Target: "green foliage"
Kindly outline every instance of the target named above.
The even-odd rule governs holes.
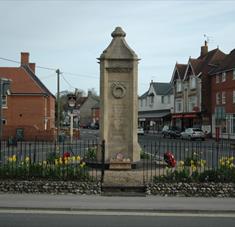
[[[150,154],[147,153],[142,150],[140,152],[140,158],[142,159],[149,160],[150,158]]]
[[[91,161],[95,161],[97,158],[97,147],[89,147],[87,151],[86,150],[85,159]]]
[[[8,157],[8,161],[0,166],[0,178],[5,179],[44,179],[62,180],[60,179],[67,180],[89,180],[91,179],[89,175],[88,168],[83,160],[80,156],[64,157],[59,157],[54,153],[50,153],[46,161],[38,163],[32,163],[29,157],[26,157],[24,161],[18,160],[16,156]]]
[[[205,166],[206,164],[205,160],[199,159],[195,154],[193,157],[185,159],[185,161],[179,161],[178,164],[177,168],[173,169],[172,168],[170,172],[167,168],[165,175],[156,177],[154,179],[155,182],[231,182],[235,183],[235,172],[234,157],[222,157],[219,161],[220,165],[219,165],[218,169],[211,169],[205,170]]]

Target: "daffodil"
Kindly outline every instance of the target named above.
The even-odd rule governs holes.
[[[72,156],[72,161],[76,161],[76,157],[74,156]]]
[[[47,161],[44,160],[43,163],[43,165],[47,165]]]
[[[64,160],[64,164],[67,165],[68,163],[68,159],[66,157]]]
[[[79,155],[76,157],[77,162],[78,161],[82,160],[81,159]]]
[[[61,157],[59,159],[59,164],[63,164],[63,161]]]
[[[197,169],[195,165],[192,165],[191,168],[192,168],[192,172],[195,172]]]
[[[182,167],[184,166],[184,161],[181,160],[179,163],[179,166]]]
[[[82,162],[80,165],[81,169],[82,168],[85,166],[85,162]]]
[[[12,161],[15,162],[16,162],[17,158],[16,159],[16,155],[13,155],[12,157]]]
[[[55,159],[55,165],[58,165],[59,163],[58,159]]]
[[[194,164],[194,160],[191,160],[190,162],[192,167]]]
[[[29,162],[30,160],[31,159],[27,156],[25,159],[25,162]]]
[[[13,161],[12,157],[8,157],[8,161],[11,162]]]

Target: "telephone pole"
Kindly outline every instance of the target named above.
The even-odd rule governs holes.
[[[59,138],[60,126],[60,75],[61,73],[59,69],[56,70],[57,76],[57,143],[59,142]]]

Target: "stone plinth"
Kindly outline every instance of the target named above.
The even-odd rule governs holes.
[[[110,162],[109,169],[112,170],[130,170],[131,168],[131,163],[129,159],[128,161],[115,159],[116,160],[110,160]]]

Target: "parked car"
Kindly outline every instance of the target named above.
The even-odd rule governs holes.
[[[138,127],[137,132],[138,135],[144,135],[144,129],[140,127]]]
[[[181,133],[181,138],[184,139],[188,139],[192,140],[197,139],[205,140],[205,133],[199,128],[189,128],[185,129],[185,131]]]
[[[174,126],[164,126],[162,130],[162,133],[163,137],[178,138],[181,136],[181,132],[180,129]]]

